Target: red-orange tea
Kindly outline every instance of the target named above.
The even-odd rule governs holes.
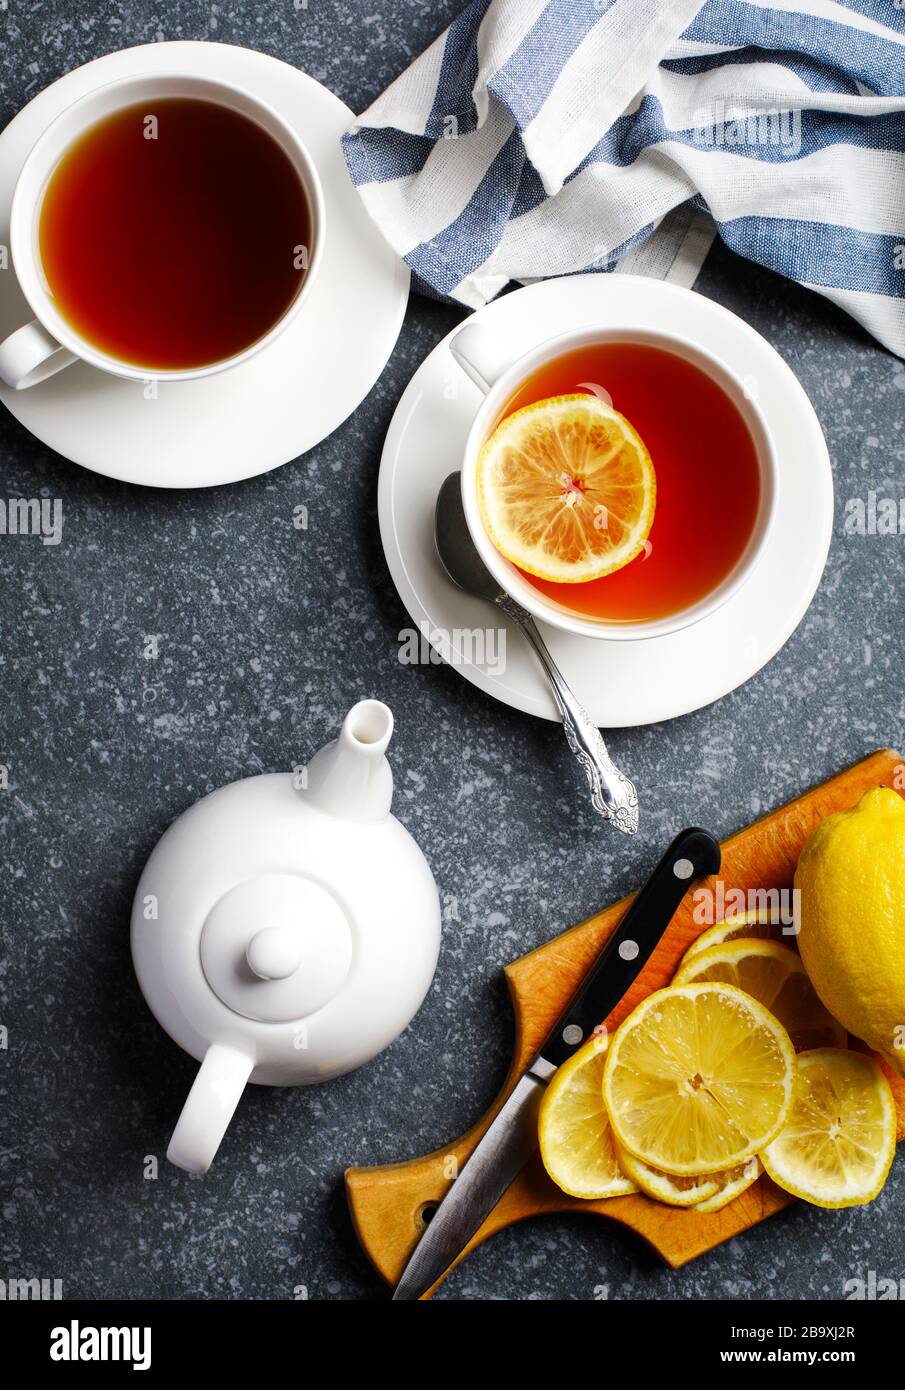
[[[97,123],[70,147],[50,178],[38,223],[40,254],[49,289],[61,314],[87,342],[124,362],[157,370],[188,370],[221,361],[256,343],[283,315],[300,289],[310,249],[311,222],[307,196],[289,156],[271,135],[251,119],[224,106],[195,98],[169,98],[127,107]]]
[[[627,417],[647,445],[656,473],[656,509],[647,551],[618,572],[586,583],[559,584],[525,574],[526,580],[557,603],[581,615],[618,622],[636,622],[664,618],[703,599],[731,573],[749,543],[760,503],[760,473],[755,445],[741,413],[718,384],[697,366],[663,349],[641,344],[609,342],[564,353],[527,378],[501,411],[500,420],[538,400],[599,387],[611,396],[613,407]]]

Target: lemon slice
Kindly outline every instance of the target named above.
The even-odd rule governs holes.
[[[774,941],[743,939],[712,947],[684,962],[672,982],[678,985],[709,982],[722,982],[736,986],[763,1004],[783,1024],[797,1051],[827,1046],[843,1048],[847,1046],[847,1033],[820,1001],[797,954]]]
[[[706,1174],[695,1176],[682,1176],[667,1173],[644,1162],[617,1143],[616,1154],[621,1169],[643,1193],[669,1205],[690,1207],[717,1194],[720,1188],[719,1174]]]
[[[726,942],[749,938],[774,940],[790,947],[795,940],[795,934],[778,921],[774,920],[768,912],[754,911],[735,915],[708,928],[687,949],[681,963],[682,967],[701,952]]]
[[[758,1178],[763,1170],[760,1160],[755,1156],[727,1170],[693,1176],[683,1176],[667,1173],[640,1160],[616,1142],[617,1158],[623,1171],[646,1195],[672,1206],[688,1207],[701,1212],[714,1212],[729,1204]]]
[[[761,1176],[764,1168],[758,1156],[754,1156],[743,1163],[717,1176],[721,1179],[717,1192],[694,1205],[693,1210],[704,1214],[717,1212],[732,1202]]]
[[[594,1036],[557,1070],[547,1088],[540,1107],[538,1122],[540,1150],[545,1168],[555,1183],[570,1195],[591,1199],[635,1193],[636,1187],[623,1173],[617,1160],[608,1118],[602,1097],[603,1068],[609,1039],[604,1033]]]
[[[821,1207],[838,1208],[867,1203],[876,1197],[884,1185],[895,1152],[896,1112],[891,1089],[879,1065],[871,1058],[857,1053],[821,1048],[798,1056],[793,1108],[780,1134],[760,1155],[772,1181],[791,1193]]]
[[[604,1071],[603,1095],[617,1142],[646,1163],[674,1174],[695,1175],[733,1167],[762,1150],[781,1130],[791,1105],[794,1074],[794,1051],[786,1030],[760,1003],[733,986],[724,984],[689,984],[662,989],[648,996],[620,1026],[610,1044]]]
[[[643,441],[626,418],[593,395],[575,394],[544,399],[521,409],[504,419],[480,450],[477,463],[477,495],[481,517],[488,536],[505,557],[528,573],[558,583],[584,583],[623,568],[641,552],[653,522],[656,493],[655,469]]]

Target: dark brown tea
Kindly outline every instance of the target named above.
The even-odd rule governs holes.
[[[130,364],[157,370],[187,370],[215,363],[243,351],[265,335],[291,305],[306,275],[312,227],[308,198],[289,156],[271,135],[251,119],[224,106],[198,99],[168,98],[124,108],[98,123],[70,147],[51,176],[42,205],[39,227],[40,254],[49,289],[60,313],[78,334],[100,350]]]
[[[600,579],[578,584],[553,583],[525,573],[525,578],[545,595],[581,616],[627,623],[659,620],[699,602],[721,584],[737,565],[751,538],[760,505],[760,470],[754,442],[743,416],[721,386],[696,365],[658,347],[635,343],[604,342],[569,352],[548,363],[524,381],[503,409],[502,418],[538,400],[602,387],[616,409],[630,420],[649,450],[656,473],[656,511],[645,551],[625,567]]]

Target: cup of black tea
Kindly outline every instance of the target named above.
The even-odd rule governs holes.
[[[35,318],[0,343],[0,379],[15,390],[35,386],[76,360],[132,380],[189,380],[234,367],[268,346],[297,316],[314,283],[326,234],[323,198],[317,171],[300,138],[271,107],[246,91],[217,80],[176,74],[127,78],[90,92],[60,114],[38,139],[20,173],[12,203],[10,249],[18,280]]]

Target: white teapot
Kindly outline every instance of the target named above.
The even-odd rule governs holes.
[[[393,783],[385,752],[394,728],[391,710],[374,699],[353,706],[336,741],[321,749],[302,772],[255,776],[221,788],[192,806],[166,831],[149,858],[136,891],[131,928],[133,961],[142,991],[163,1029],[202,1063],[168,1147],[167,1158],[190,1172],[207,1171],[247,1082],[269,1085],[301,1085],[329,1080],[369,1061],[397,1036],[416,1013],[432,981],[440,944],[440,908],[434,879],[415,841],[390,813]]]

